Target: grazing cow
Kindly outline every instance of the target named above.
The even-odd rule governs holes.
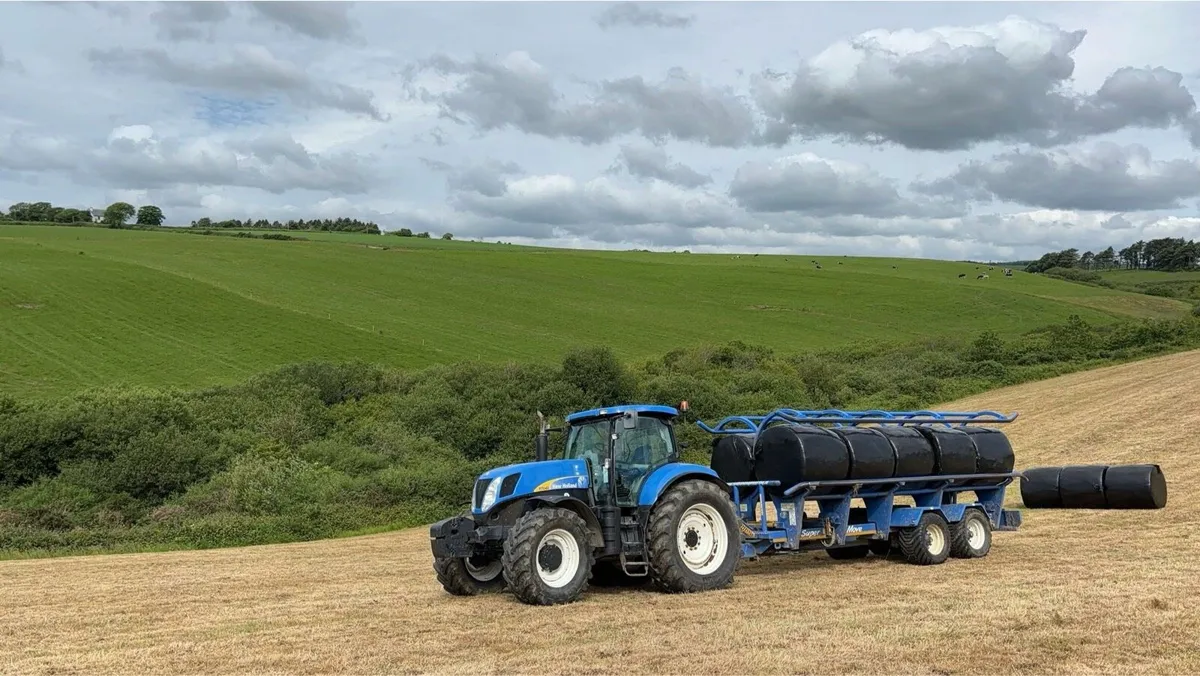
[[[966,276],[966,274],[964,273],[962,273],[958,275],[958,278],[965,278]]]
[[[988,275],[985,273],[977,276],[977,279],[984,279],[988,278]]]

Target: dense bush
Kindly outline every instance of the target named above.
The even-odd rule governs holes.
[[[366,364],[298,364],[260,375],[238,385],[189,392],[132,388],[92,390],[51,401],[20,401],[0,396],[0,553],[10,556],[74,551],[223,546],[325,537],[363,530],[426,523],[465,508],[475,475],[490,466],[530,459],[537,410],[558,418],[580,408],[634,401],[674,404],[686,399],[691,407],[679,429],[688,460],[706,462],[710,439],[692,423],[738,413],[760,413],[776,407],[920,408],[992,388],[1109,362],[1200,345],[1200,320],[1144,321],[1094,327],[1076,318],[1011,340],[986,332],[967,342],[933,339],[901,345],[863,345],[804,354],[779,354],[770,349],[742,343],[674,350],[657,359],[623,365],[607,347],[586,347],[569,352],[558,366],[464,363],[400,372]]]

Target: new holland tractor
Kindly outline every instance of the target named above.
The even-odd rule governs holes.
[[[561,459],[547,459],[549,429],[542,418],[535,445],[536,461],[491,469],[477,478],[470,513],[444,520],[430,527],[435,571],[444,588],[452,594],[467,595],[506,588],[524,603],[544,605],[574,601],[586,588],[598,562],[634,577],[648,576],[667,591],[701,591],[729,585],[741,555],[738,518],[728,486],[707,466],[680,462],[674,427],[678,409],[655,405],[626,405],[577,412],[567,416],[565,448]]]
[[[1005,487],[1013,478],[1010,446],[1006,469],[978,472],[973,441],[968,471],[950,474],[952,450],[944,451],[943,468],[936,467],[935,443],[927,443],[928,467],[913,439],[923,436],[910,427],[876,439],[854,439],[849,444],[811,436],[817,432],[838,439],[818,422],[847,428],[873,422],[897,428],[918,424],[961,425],[982,418],[991,423],[1012,420],[991,412],[963,414],[864,412],[807,412],[782,409],[765,416],[736,416],[704,429],[720,438],[766,437],[773,428],[810,430],[792,438],[800,479],[814,475],[820,480],[782,484],[777,480],[728,481],[710,466],[681,462],[674,426],[680,410],[662,405],[623,405],[577,412],[566,417],[563,457],[548,459],[549,428],[540,413],[534,461],[491,469],[476,480],[470,512],[435,523],[430,532],[436,575],[446,591],[459,596],[506,589],[524,603],[546,605],[574,601],[586,590],[594,570],[650,579],[663,592],[695,592],[729,586],[741,559],[786,551],[825,549],[835,558],[851,558],[898,549],[911,563],[938,564],[951,555],[968,558],[986,555],[993,530],[1016,530],[1020,512],[1000,509]],[[850,470],[857,448],[858,464],[882,473],[864,478]],[[966,503],[955,500],[961,492],[972,491],[977,499]],[[804,505],[817,505],[820,514],[807,517]],[[850,509],[853,499],[862,499],[867,507]],[[767,503],[775,508],[775,519],[767,520]],[[896,503],[904,495],[913,506]],[[776,456],[789,450],[777,444]],[[894,476],[904,466],[907,476]]]

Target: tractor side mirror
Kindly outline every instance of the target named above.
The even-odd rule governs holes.
[[[637,426],[637,421],[638,419],[636,411],[630,411],[625,414],[623,418],[623,429],[635,429]]]

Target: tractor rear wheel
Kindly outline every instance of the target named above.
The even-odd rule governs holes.
[[[436,558],[433,565],[437,578],[447,592],[457,596],[471,596],[476,594],[502,591],[506,585],[502,573],[502,563],[500,558],[473,557],[465,558],[448,557],[446,558]]]
[[[535,605],[549,605],[569,603],[578,599],[586,589],[594,562],[594,553],[589,541],[588,525],[578,514],[563,508],[542,508],[525,514],[517,520],[504,542],[503,565],[503,576],[514,595],[524,603]]]
[[[737,513],[729,495],[716,484],[701,480],[687,480],[669,489],[659,500],[650,515],[647,528],[647,546],[651,580],[665,592],[697,592],[723,588],[730,584],[741,558],[741,535]]]
[[[950,556],[957,558],[981,558],[987,555],[990,550],[992,535],[991,523],[987,516],[979,509],[971,508],[966,511],[961,521],[950,525],[951,538],[950,543]]]
[[[926,511],[920,518],[915,527],[901,529],[897,536],[897,545],[907,562],[918,565],[934,565],[943,563],[949,557],[950,543],[950,530],[945,518],[935,511]]]

